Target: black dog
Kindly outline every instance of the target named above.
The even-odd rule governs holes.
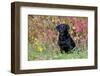
[[[56,28],[59,33],[58,44],[60,47],[60,49],[61,53],[68,52],[70,50],[71,50],[76,46],[75,43],[71,37],[68,31],[70,29],[69,25],[65,24],[61,24],[57,26],[56,27]]]

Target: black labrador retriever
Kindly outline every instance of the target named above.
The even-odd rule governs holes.
[[[65,51],[65,53],[71,50],[76,46],[75,43],[71,37],[68,31],[70,29],[69,25],[65,24],[60,24],[56,26],[56,28],[59,33],[58,44],[60,48],[61,53],[64,53]]]

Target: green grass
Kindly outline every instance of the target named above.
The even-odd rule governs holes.
[[[86,50],[82,50],[78,48],[74,48],[76,49],[69,51],[71,52],[61,54],[60,52],[51,51],[53,50],[49,48],[50,49],[46,50],[42,51],[43,52],[37,51],[35,50],[30,47],[28,49],[28,59],[29,61],[34,60],[50,60],[63,59],[86,59],[88,56],[88,54]]]
[[[62,54],[58,54],[56,58],[53,59],[81,59],[85,58],[83,59],[87,58],[87,51],[79,51],[76,49],[72,52]]]

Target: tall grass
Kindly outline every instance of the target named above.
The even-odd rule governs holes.
[[[28,59],[29,61],[34,60],[49,60],[62,59],[86,59],[88,57],[88,53],[87,50],[82,50],[78,48],[75,48],[67,53],[62,53],[64,54],[60,53],[60,49],[58,52],[56,52],[51,49],[45,50],[41,52],[38,51],[33,49],[30,47],[27,49],[29,50],[28,53]]]

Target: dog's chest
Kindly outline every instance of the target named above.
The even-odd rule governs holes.
[[[59,36],[59,42],[58,40],[59,44],[63,44],[61,45],[66,44],[70,43],[70,37],[64,36]]]
[[[59,39],[60,41],[64,41],[70,38],[70,35],[59,35]]]

